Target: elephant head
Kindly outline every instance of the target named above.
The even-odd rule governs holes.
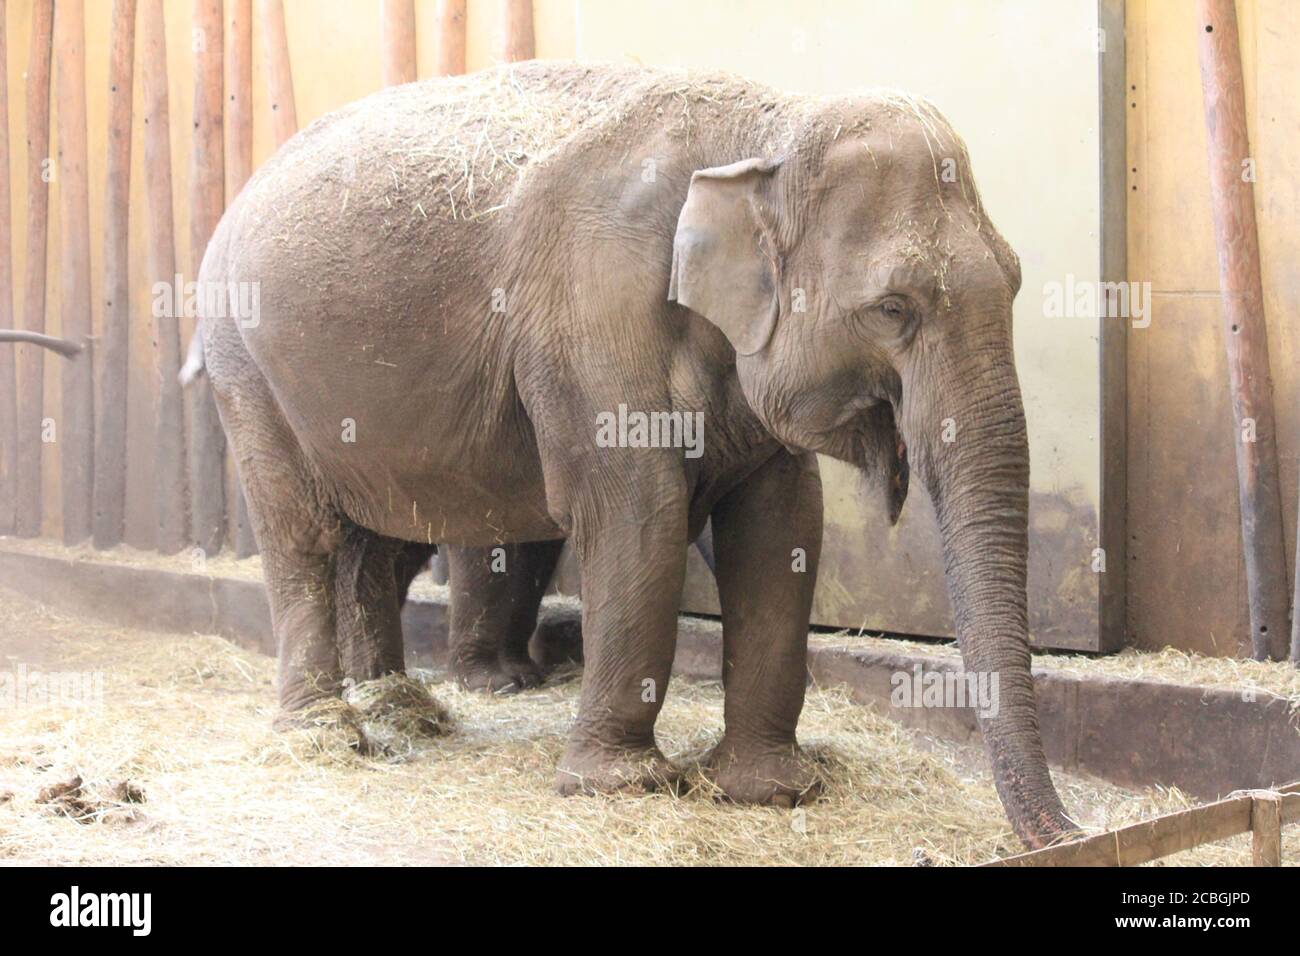
[[[1021,282],[1018,259],[992,226],[977,196],[965,147],[933,106],[893,95],[826,104],[824,115],[806,122],[780,155],[762,155],[694,172],[676,230],[670,297],[716,325],[735,349],[737,374],[748,403],[769,432],[789,447],[819,452],[853,464],[881,482],[892,520],[902,505],[910,466],[932,497],[940,528],[948,588],[966,671],[998,675],[999,709],[980,720],[999,793],[1016,833],[1030,846],[1043,846],[1074,830],[1054,788],[1042,749],[1030,666],[1026,606],[1028,446],[1012,345],[1012,302]]]
[[[51,350],[65,357],[74,357],[82,351],[82,346],[67,340],[32,332],[9,330],[0,330],[0,343],[21,343],[34,344]]]

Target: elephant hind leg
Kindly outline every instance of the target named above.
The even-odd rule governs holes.
[[[393,569],[399,604],[404,606],[412,583],[438,549],[434,546],[413,542],[401,542],[393,565]]]
[[[342,678],[335,629],[334,561],[343,529],[337,513],[323,501],[310,479],[307,463],[295,436],[284,420],[264,378],[243,347],[233,324],[222,323],[213,331],[207,354],[208,368],[223,425],[233,448],[261,555],[278,657],[278,690],[281,712],[276,725],[285,727],[293,713],[340,692]]]
[[[535,629],[542,596],[551,579],[564,541],[541,541],[487,548],[447,547],[451,597],[449,666],[454,676],[469,689],[508,693],[539,685],[544,675],[528,655],[528,643]]]

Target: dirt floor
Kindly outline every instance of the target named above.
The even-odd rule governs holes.
[[[89,672],[93,699],[83,705],[4,701],[0,718],[0,863],[123,864],[847,864],[978,863],[1016,851],[980,753],[915,735],[854,705],[835,689],[811,690],[801,726],[801,741],[823,761],[827,787],[821,799],[795,812],[721,804],[694,767],[721,734],[721,689],[677,680],[669,693],[658,729],[663,749],[690,770],[694,786],[683,795],[560,798],[551,791],[552,774],[579,697],[576,674],[559,675],[544,688],[511,698],[471,695],[427,674],[428,687],[453,715],[452,732],[381,757],[362,757],[324,736],[273,733],[273,661],[214,637],[128,631],[66,616],[0,589],[0,673]],[[1186,796],[1170,791],[1133,792],[1057,773],[1066,804],[1090,827],[1112,827],[1190,805]],[[1171,863],[1221,865],[1249,863],[1247,837],[1168,858]]]

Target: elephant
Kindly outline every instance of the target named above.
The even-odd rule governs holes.
[[[0,329],[0,343],[19,343],[34,344],[52,351],[66,358],[73,358],[83,350],[81,345],[71,341],[38,333],[26,331]]]
[[[345,537],[336,558],[335,581],[336,630],[340,644],[344,680],[358,683],[403,671],[405,652],[400,625],[376,626],[372,608],[365,606],[371,574],[394,575],[399,614],[415,577],[437,551],[455,571],[449,575],[449,672],[466,689],[508,694],[540,686],[545,676],[529,654],[529,642],[537,626],[542,596],[551,581],[560,558],[563,541],[547,541],[489,548],[445,547],[398,541],[354,532]],[[707,529],[693,542],[709,571],[715,570],[711,538]]]
[[[1012,345],[1012,303],[1021,283],[1018,259],[984,211],[963,142],[934,106],[903,93],[797,96],[726,74],[532,61],[388,88],[316,120],[265,162],[224,214],[202,258],[199,332],[219,413],[237,459],[261,553],[278,649],[280,722],[339,687],[351,639],[337,618],[340,546],[382,547],[375,539],[476,548],[570,541],[582,573],[584,670],[577,715],[556,771],[560,794],[651,790],[681,779],[656,744],[655,727],[671,671],[687,544],[711,518],[723,633],[724,732],[705,764],[722,794],[737,802],[790,806],[813,793],[817,772],[795,737],[806,686],[807,635],[821,543],[822,500],[817,453],[855,465],[896,520],[915,472],[935,507],[958,640],[967,670],[997,676],[1000,706],[979,718],[996,785],[1014,831],[1031,847],[1074,833],[1044,760],[1030,665],[1026,608],[1028,444]],[[365,561],[347,589],[376,628],[396,628],[396,576],[364,573]]]

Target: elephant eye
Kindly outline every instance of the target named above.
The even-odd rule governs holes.
[[[895,321],[901,321],[907,318],[910,313],[909,305],[902,296],[890,295],[881,300],[877,306],[883,315]]]

